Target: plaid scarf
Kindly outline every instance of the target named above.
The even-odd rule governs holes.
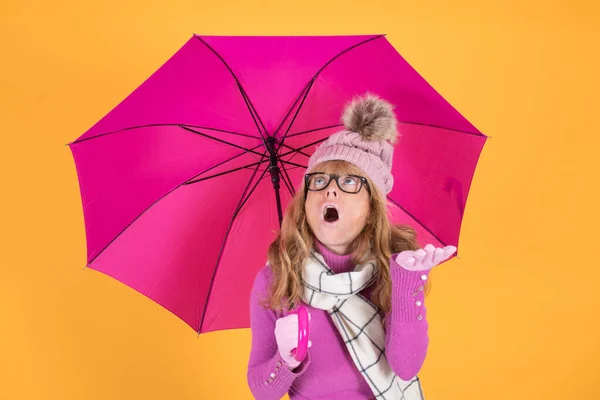
[[[375,281],[375,259],[356,266],[353,271],[337,274],[329,268],[320,254],[314,251],[302,270],[304,289],[302,297],[306,303],[316,308],[327,310],[345,343],[355,364],[369,385],[377,400],[423,400],[419,379],[415,376],[411,381],[405,381],[399,378],[390,367],[385,354],[385,334],[380,311],[375,305],[359,293]]]

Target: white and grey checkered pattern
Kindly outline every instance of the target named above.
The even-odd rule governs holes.
[[[385,334],[380,311],[375,305],[358,293],[374,282],[375,274],[375,260],[356,266],[353,271],[337,274],[328,267],[320,254],[314,251],[302,270],[304,284],[303,301],[316,308],[327,310],[345,343],[355,364],[369,385],[377,400],[424,400],[418,376],[408,381],[401,380],[392,370],[385,355]]]

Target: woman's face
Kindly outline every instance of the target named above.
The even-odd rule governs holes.
[[[370,207],[370,196],[367,188],[364,184],[358,193],[346,193],[339,188],[334,178],[330,180],[328,187],[319,191],[308,191],[305,204],[307,221],[315,237],[328,248],[338,254],[347,254],[351,244],[362,231],[366,224]],[[352,184],[352,180],[346,180],[345,184]]]

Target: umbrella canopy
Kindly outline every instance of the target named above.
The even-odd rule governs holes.
[[[427,83],[392,46],[383,35],[290,37],[228,37],[195,35],[139,87],[97,123],[69,145],[75,161],[83,205],[87,247],[87,266],[117,279],[171,311],[198,332],[249,327],[249,296],[255,273],[265,265],[267,246],[275,237],[284,209],[302,180],[309,157],[319,143],[341,128],[340,116],[346,103],[354,96],[369,91],[395,104],[401,138],[394,155],[393,170],[396,185],[388,197],[393,222],[409,224],[417,230],[420,242],[439,246],[458,243],[461,220],[474,171],[486,138]]]

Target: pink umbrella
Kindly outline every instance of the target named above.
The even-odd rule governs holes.
[[[239,37],[193,36],[180,50],[121,103],[69,146],[75,161],[81,191],[87,242],[87,266],[117,279],[170,310],[198,332],[249,327],[249,293],[256,272],[265,265],[267,247],[278,229],[282,212],[303,177],[307,161],[315,146],[340,128],[340,115],[345,104],[355,95],[370,91],[395,104],[402,137],[396,148],[393,169],[396,185],[388,197],[394,221],[416,227],[421,242],[441,246],[458,243],[461,222],[473,174],[486,138],[430,86],[381,35],[364,36],[298,37]]]

